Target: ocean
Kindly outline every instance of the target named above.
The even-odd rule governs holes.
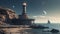
[[[55,29],[59,30],[59,32],[57,33],[56,32],[54,33],[46,31],[49,29],[37,29],[39,28],[35,29],[30,29],[24,30],[24,34],[56,34],[60,34],[60,28],[60,24],[55,23],[47,24],[43,24],[45,23],[41,24],[37,24],[37,25],[41,25],[49,27],[50,31],[51,29]]]

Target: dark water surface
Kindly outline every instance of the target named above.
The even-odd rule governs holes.
[[[44,32],[48,30],[49,29],[28,29],[30,30],[26,30],[24,31],[28,34],[60,34],[60,32],[56,33],[48,32]],[[52,29],[55,29],[60,30],[60,24],[38,24],[41,25],[49,27],[50,31]]]
[[[24,31],[28,33],[26,34],[60,34],[60,32],[56,33],[48,32],[43,32],[43,30],[41,29],[33,29],[29,30],[26,30]]]

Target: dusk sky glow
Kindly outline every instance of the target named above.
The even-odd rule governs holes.
[[[22,2],[26,1],[27,3],[27,14],[32,18],[36,19],[35,22],[42,23],[47,23],[47,20],[50,20],[52,24],[53,23],[60,23],[60,0],[0,0],[0,7],[10,8],[10,9],[14,10],[17,14],[21,14],[22,12]]]

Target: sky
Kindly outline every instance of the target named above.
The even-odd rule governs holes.
[[[9,8],[15,11],[17,15],[18,14],[21,14],[23,9],[22,8],[22,2],[26,1],[27,5],[27,14],[28,14],[30,18],[34,18],[36,23],[47,23],[48,19],[49,21],[50,19],[51,23],[60,23],[60,0],[0,0],[0,7]]]

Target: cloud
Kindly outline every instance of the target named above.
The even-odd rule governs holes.
[[[35,19],[35,23],[47,23],[49,19],[51,22],[52,23],[60,23],[60,17],[50,16],[44,16],[40,15],[38,16],[33,16]]]
[[[40,15],[38,16],[33,16],[33,18],[45,18],[47,16]]]
[[[35,18],[35,23],[42,23],[46,22],[47,19],[46,16],[38,15],[40,16],[33,16],[34,20]]]

